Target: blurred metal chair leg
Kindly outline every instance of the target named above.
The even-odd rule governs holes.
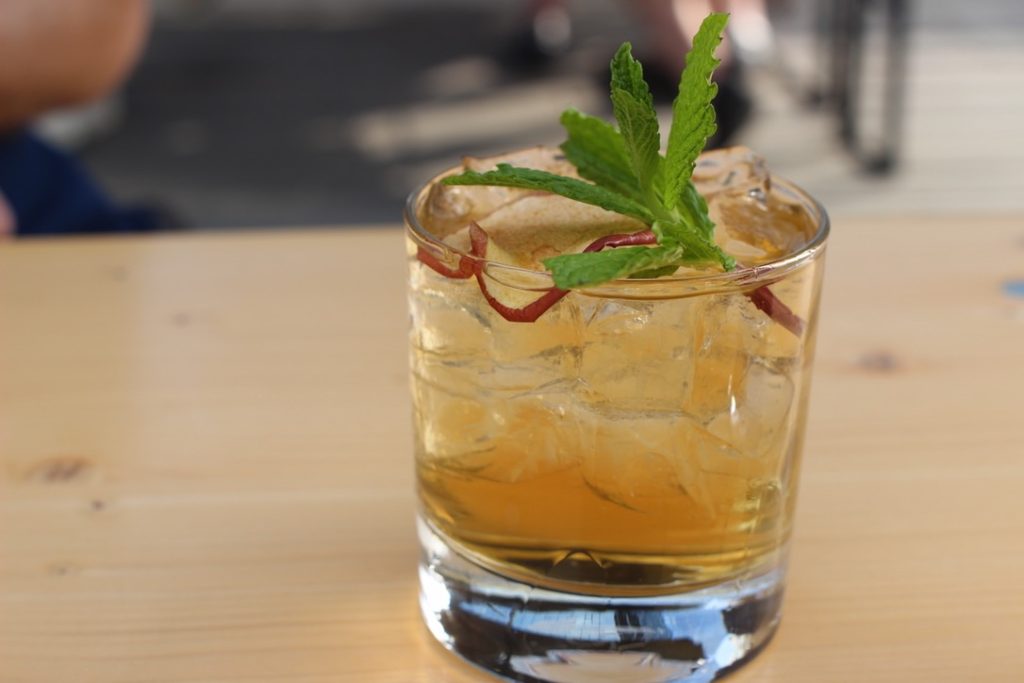
[[[828,15],[821,24],[828,26],[828,39],[831,44],[831,86],[829,90],[839,121],[840,139],[866,172],[877,174],[889,173],[897,166],[902,144],[910,8],[908,0],[834,0],[821,6]],[[865,46],[870,28],[879,23],[883,32],[881,54],[883,76],[880,81],[870,84],[881,88],[878,111],[874,112],[879,118],[874,136],[867,133],[863,104],[865,96]]]

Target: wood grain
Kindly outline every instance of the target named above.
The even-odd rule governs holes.
[[[490,680],[435,647],[418,621],[405,331],[404,254],[399,231],[390,229],[14,242],[0,246],[0,680],[4,683],[338,683],[459,683]],[[739,683],[787,682],[1024,680],[1024,447],[1024,299],[1010,295],[1003,283],[1024,278],[1024,218],[842,220],[839,221],[832,240],[786,616],[778,636],[762,656],[731,679]]]

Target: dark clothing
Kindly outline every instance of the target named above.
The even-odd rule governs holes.
[[[107,197],[74,158],[50,145],[27,130],[0,137],[0,190],[10,205],[15,217],[17,235],[28,235],[147,231],[157,228],[157,218],[148,210],[119,208]]]

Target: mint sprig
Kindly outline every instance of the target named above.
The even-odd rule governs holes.
[[[611,61],[611,98],[614,115],[624,142],[631,170],[638,181],[645,201],[653,209],[660,208],[656,192],[663,162],[660,152],[661,145],[658,119],[649,87],[644,78],[641,64],[632,57],[630,43],[623,43]]]
[[[560,148],[585,181],[501,163],[496,170],[483,173],[470,171],[444,179],[445,184],[496,185],[546,191],[638,219],[648,225],[657,238],[657,245],[621,247],[596,252],[559,255],[543,261],[558,288],[567,289],[591,286],[623,277],[655,277],[673,272],[680,265],[735,267],[735,261],[718,247],[714,240],[714,224],[708,214],[707,206],[691,181],[696,159],[715,130],[715,114],[711,103],[718,89],[709,79],[719,60],[713,56],[728,19],[728,14],[711,14],[705,19],[693,41],[673,107],[673,119],[665,156],[661,155],[659,124],[641,64],[633,58],[629,42],[622,45],[611,62],[611,99],[617,127],[570,109],[560,119],[569,136]]]
[[[705,19],[693,40],[691,49],[686,58],[686,67],[681,76],[677,96],[673,104],[673,115],[666,155],[667,166],[665,199],[668,207],[673,208],[684,199],[684,186],[690,182],[697,158],[705,146],[707,139],[716,132],[715,112],[712,103],[718,89],[716,84],[711,81],[712,73],[721,61],[713,55],[719,44],[728,19],[727,14],[712,14]]]
[[[561,123],[567,133],[567,139],[560,147],[567,160],[575,166],[580,176],[600,186],[639,202],[643,201],[639,182],[631,168],[624,140],[615,127],[605,121],[570,108],[561,115]]]

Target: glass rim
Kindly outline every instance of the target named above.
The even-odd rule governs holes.
[[[753,286],[768,284],[814,260],[824,251],[831,226],[829,216],[823,205],[810,194],[788,179],[771,174],[772,189],[779,188],[806,205],[817,225],[817,232],[800,250],[768,262],[751,266],[742,266],[730,271],[686,271],[662,277],[637,279],[621,278],[590,287],[580,288],[576,291],[608,296],[628,290],[639,290],[676,285],[699,290],[747,289]],[[432,251],[436,257],[454,262],[466,258],[483,265],[489,275],[505,273],[514,276],[537,278],[538,286],[511,285],[522,289],[539,291],[552,287],[554,283],[549,272],[486,259],[458,249],[445,242],[423,226],[418,217],[418,211],[431,187],[445,177],[462,171],[462,166],[455,166],[439,173],[418,186],[407,196],[403,212],[406,233],[421,247]]]

